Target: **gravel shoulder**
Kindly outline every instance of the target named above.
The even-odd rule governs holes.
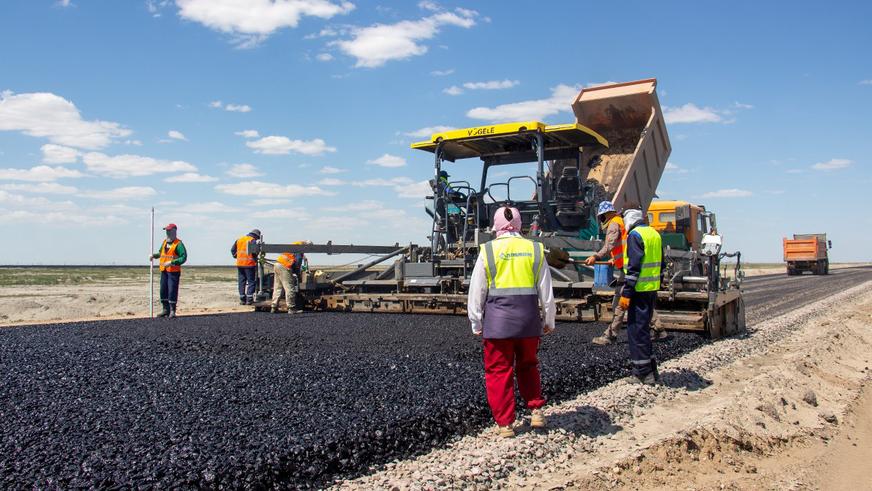
[[[393,463],[373,475],[337,484],[337,488],[358,489],[381,487],[404,489],[446,488],[627,489],[829,489],[852,484],[854,489],[868,488],[869,475],[850,465],[870,454],[868,400],[872,338],[872,282],[866,282],[848,290],[750,327],[749,336],[712,343],[661,365],[666,387],[654,388],[635,386],[619,381],[548,408],[550,431],[537,434],[521,423],[517,439],[500,441],[490,429],[414,459]]]

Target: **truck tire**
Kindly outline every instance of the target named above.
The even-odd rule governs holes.
[[[829,273],[829,263],[828,259],[824,261],[824,273],[822,274],[828,275]]]

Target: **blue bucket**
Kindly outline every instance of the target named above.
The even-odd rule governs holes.
[[[608,287],[613,279],[614,270],[613,266],[609,265],[594,265],[594,287]]]

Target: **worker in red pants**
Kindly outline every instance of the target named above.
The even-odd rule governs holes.
[[[549,268],[545,261],[544,246],[521,237],[521,215],[516,208],[502,207],[496,211],[493,224],[496,239],[482,245],[470,281],[468,300],[468,315],[473,333],[483,338],[484,363],[487,398],[501,437],[508,438],[515,436],[512,425],[516,419],[514,385],[516,379],[522,396],[531,412],[530,425],[535,428],[544,428],[546,423],[541,409],[546,402],[542,395],[538,356],[540,337],[553,331],[556,312]]]

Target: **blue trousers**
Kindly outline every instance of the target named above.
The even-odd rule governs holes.
[[[238,287],[240,299],[250,298],[254,297],[256,277],[256,267],[238,267]]]
[[[162,303],[167,302],[171,304],[176,304],[178,299],[178,295],[180,280],[180,272],[170,272],[162,271],[160,275],[160,298]]]
[[[627,315],[627,334],[633,375],[642,378],[653,372],[655,362],[653,352],[653,347],[650,335],[650,326],[657,296],[657,292],[634,292],[632,297]]]

